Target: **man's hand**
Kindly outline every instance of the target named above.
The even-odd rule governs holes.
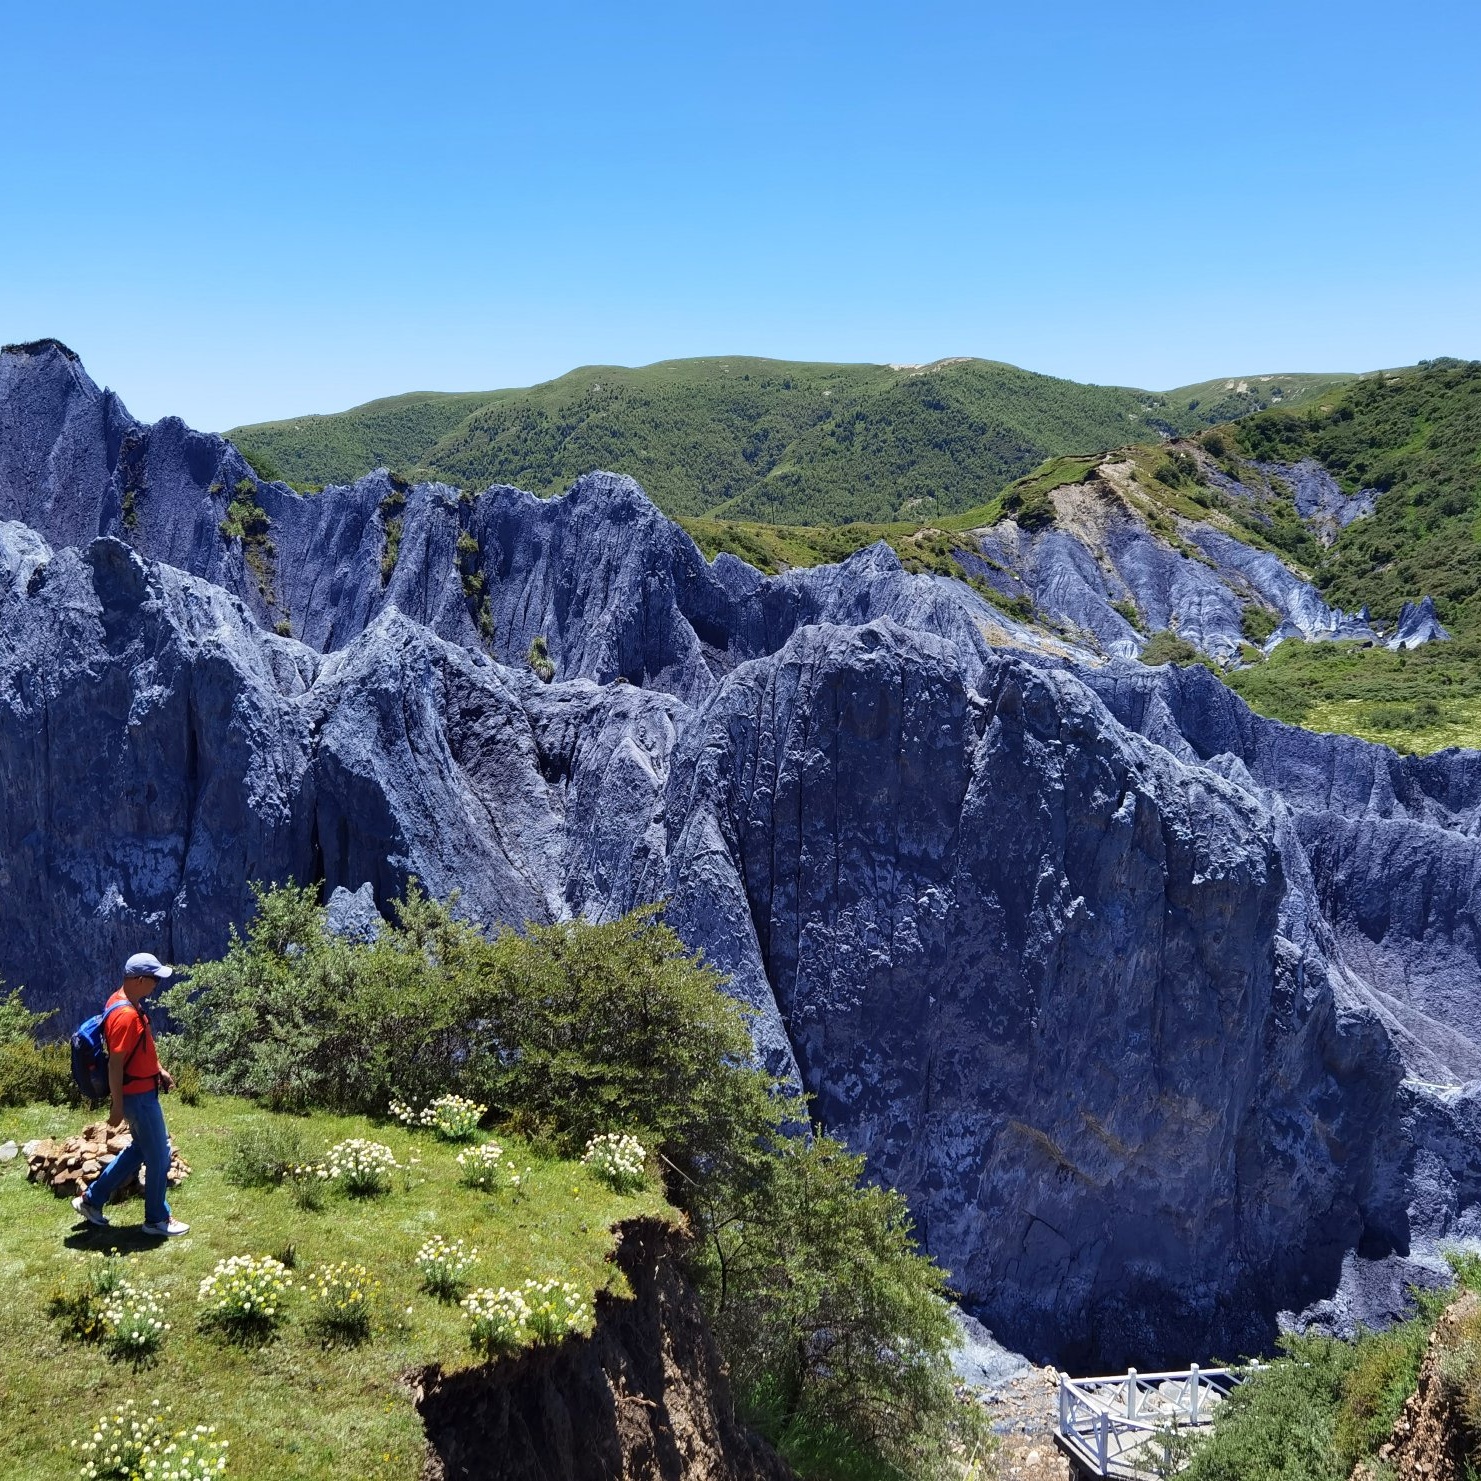
[[[114,1098],[110,1104],[109,1124],[113,1126],[122,1126],[125,1121],[124,1109],[121,1098]]]
[[[165,1092],[173,1091],[175,1084],[174,1077],[168,1072],[161,1070],[159,1076],[159,1081],[160,1089]]]

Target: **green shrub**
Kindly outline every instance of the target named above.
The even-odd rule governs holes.
[[[225,539],[252,542],[264,540],[269,528],[269,518],[258,502],[257,487],[253,480],[244,478],[234,486],[233,495],[219,529]]]
[[[124,1279],[124,1265],[114,1252],[106,1256],[91,1256],[77,1276],[65,1278],[53,1287],[47,1301],[47,1315],[61,1327],[64,1336],[77,1340],[101,1342],[108,1335],[104,1313],[110,1298],[117,1292]]]
[[[790,1140],[767,1160],[759,1176],[743,1190],[722,1190],[714,1203],[701,1199],[696,1221],[704,1239],[698,1265],[711,1299],[713,1319],[739,1391],[756,1421],[802,1457],[805,1439],[828,1435],[835,1449],[856,1450],[911,1476],[949,1475],[951,1454],[983,1440],[987,1427],[977,1406],[959,1402],[949,1358],[956,1334],[945,1299],[945,1273],[917,1250],[903,1196],[862,1182],[864,1160],[822,1134],[810,1141]]]
[[[1241,631],[1244,639],[1257,647],[1263,644],[1281,623],[1280,615],[1251,600],[1243,608],[1241,620]]]
[[[942,1298],[945,1274],[918,1252],[902,1198],[861,1182],[863,1163],[822,1135],[807,1143],[781,1134],[803,1114],[755,1064],[744,1009],[724,991],[724,979],[645,909],[608,923],[569,922],[487,937],[414,889],[373,943],[330,936],[312,891],[285,887],[259,892],[257,915],[221,961],[196,966],[165,999],[180,1028],[181,1057],[199,1066],[211,1087],[259,1096],[267,1103],[382,1114],[392,1098],[419,1106],[447,1094],[464,1095],[561,1152],[574,1153],[615,1126],[634,1128],[702,1237],[697,1271],[734,1372],[787,1436],[836,1434],[883,1467],[935,1475],[955,1438],[973,1438],[980,1411],[956,1403],[947,1354],[954,1333]],[[245,1166],[279,1168],[297,1155],[287,1147],[241,1155]],[[292,1174],[295,1194],[319,1202],[324,1180],[300,1165]]]
[[[40,1027],[53,1016],[53,1012],[41,1013],[28,1010],[17,987],[0,995],[0,1106],[16,1106],[39,1102],[55,1104],[79,1104],[80,1096],[71,1075],[70,1052],[65,1043],[38,1044],[35,1036]]]
[[[742,1007],[723,992],[723,980],[646,909],[610,923],[569,923],[486,937],[414,890],[373,944],[353,942],[329,934],[312,890],[284,887],[259,892],[257,916],[221,961],[197,965],[163,999],[179,1027],[182,1056],[199,1065],[210,1088],[258,1097],[271,1106],[382,1113],[393,1097],[422,1104],[450,1091],[467,1095],[573,1153],[614,1125],[627,1126],[682,1165],[752,1140],[780,1117],[767,1078],[749,1067],[751,1044]]]
[[[276,1117],[252,1123],[233,1134],[229,1144],[224,1170],[227,1181],[238,1187],[278,1186],[306,1161],[302,1129],[289,1119]]]
[[[187,1062],[177,1065],[172,1072],[174,1079],[174,1091],[184,1105],[195,1106],[200,1103],[203,1092],[202,1079],[199,1069],[194,1065]]]
[[[1032,485],[1026,489],[1016,486],[1007,490],[1002,497],[1002,508],[1004,513],[1012,516],[1021,529],[1028,531],[1042,530],[1051,526],[1055,523],[1055,510],[1050,496],[1052,490]]]
[[[457,538],[455,566],[460,575],[461,587],[475,614],[484,599],[486,585],[484,575],[476,568],[482,552],[478,541],[469,531],[462,531]]]
[[[0,1043],[0,1106],[17,1106],[40,1102],[58,1105],[79,1105],[81,1096],[72,1077],[69,1047],[62,1043],[37,1044],[26,1039]]]
[[[527,663],[532,672],[545,683],[550,683],[555,675],[555,667],[549,656],[547,641],[543,634],[538,634],[532,639],[527,655]]]
[[[1347,1481],[1351,1468],[1338,1457],[1334,1433],[1344,1380],[1353,1360],[1352,1346],[1329,1338],[1292,1338],[1288,1352],[1235,1389],[1216,1412],[1212,1433],[1194,1445],[1187,1468],[1181,1473],[1185,1481]]]
[[[26,1007],[21,995],[22,989],[16,988],[0,994],[0,1046],[21,1042],[33,1042],[41,1025],[54,1016],[54,1011],[43,1013],[33,1012]],[[0,979],[0,990],[5,985]]]
[[[1140,658],[1142,663],[1151,666],[1172,663],[1182,667],[1202,660],[1202,654],[1192,643],[1168,629],[1153,633],[1143,648]]]
[[[1375,1454],[1382,1443],[1387,1440],[1406,1399],[1414,1391],[1432,1323],[1422,1318],[1399,1324],[1383,1333],[1363,1333],[1352,1346],[1350,1365],[1343,1379],[1340,1404],[1334,1425],[1334,1444],[1345,1475],[1361,1460]]]

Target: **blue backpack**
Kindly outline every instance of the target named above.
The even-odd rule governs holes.
[[[109,1005],[102,1014],[95,1015],[84,1022],[71,1036],[72,1075],[84,1097],[93,1101],[106,1100],[110,1094],[108,1067],[109,1057],[103,1026],[106,1019],[116,1009],[131,1005],[125,1001]]]

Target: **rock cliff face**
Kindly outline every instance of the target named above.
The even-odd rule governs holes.
[[[1453,753],[1421,760],[1260,720],[1206,672],[1108,664],[1014,625],[962,584],[906,573],[883,546],[831,567],[769,579],[726,557],[711,564],[625,480],[596,474],[547,503],[513,490],[398,489],[383,475],[311,497],[252,481],[233,448],[168,422],[141,429],[55,345],[0,355],[0,976],[73,1016],[94,1003],[122,957],[143,946],[182,962],[220,950],[254,879],[317,880],[385,906],[413,873],[484,922],[608,915],[663,897],[675,927],[733,977],[768,1062],[815,1093],[820,1115],[908,1195],[928,1246],[952,1271],[966,1303],[1009,1343],[1069,1365],[1152,1364],[1262,1346],[1282,1312],[1371,1320],[1443,1238],[1480,1232],[1477,1077],[1481,1072],[1477,905],[1481,756]],[[546,637],[559,678],[544,685],[520,660],[535,635]]]

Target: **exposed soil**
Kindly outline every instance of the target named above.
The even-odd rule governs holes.
[[[1472,1473],[1467,1464],[1467,1453],[1475,1441],[1461,1412],[1455,1387],[1446,1383],[1441,1373],[1444,1358],[1454,1345],[1461,1324],[1481,1312],[1481,1298],[1469,1293],[1450,1305],[1435,1327],[1415,1391],[1406,1402],[1389,1440],[1379,1449],[1378,1460],[1392,1469],[1378,1470],[1365,1463],[1354,1469],[1352,1481],[1375,1481],[1381,1475],[1394,1481],[1465,1481]]]
[[[446,1373],[434,1365],[413,1378],[416,1400],[428,1434],[429,1450],[423,1481],[795,1481],[794,1475],[769,1446],[736,1420],[724,1366],[677,1256],[683,1236],[667,1225],[646,1218],[623,1223],[612,1259],[632,1287],[632,1300],[601,1292],[596,1300],[593,1335],[472,1369]]]

